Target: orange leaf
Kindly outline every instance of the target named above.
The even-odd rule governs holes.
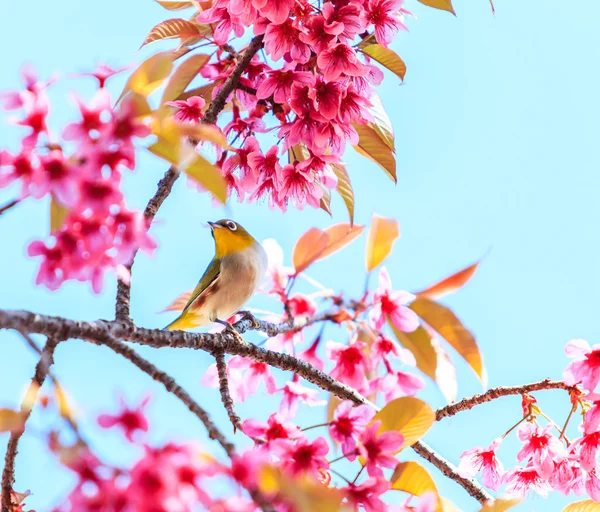
[[[460,354],[476,373],[485,388],[487,381],[487,374],[483,364],[483,360],[475,339],[468,329],[466,329],[456,315],[448,308],[438,303],[423,297],[418,297],[409,307],[434,330],[442,337]]]
[[[163,21],[153,27],[142,44],[140,48],[144,47],[146,45],[159,40],[177,38],[184,40],[202,35],[199,25],[185,19],[177,18]]]
[[[362,52],[381,64],[387,69],[394,73],[403,80],[406,73],[406,66],[402,59],[392,50],[381,45],[377,44],[372,44],[362,48]]]
[[[359,142],[354,148],[358,153],[368,158],[380,166],[393,181],[397,182],[396,171],[396,160],[393,152],[382,139],[375,128],[369,125],[366,125],[354,123],[353,126],[359,136]]]
[[[293,252],[292,261],[297,274],[303,271],[315,261],[316,261],[327,247],[329,240],[329,235],[323,231],[317,228],[311,228],[300,237],[295,246]]]
[[[366,252],[366,264],[367,272],[371,272],[375,268],[390,254],[394,241],[400,236],[399,225],[396,220],[387,218],[374,214],[368,236]]]
[[[478,267],[480,261],[479,261],[471,265],[434,284],[427,288],[414,294],[423,297],[437,299],[455,291],[463,286],[471,279]]]
[[[190,290],[183,293],[176,298],[171,304],[161,311],[162,312],[175,311],[179,312],[183,310],[188,301],[191,296],[193,290]]]
[[[360,225],[353,226],[348,223],[341,223],[328,227],[323,231],[329,236],[329,240],[327,246],[323,252],[319,255],[318,260],[323,259],[340,250],[351,242],[363,232],[365,226],[358,226]]]
[[[439,511],[441,505],[437,488],[433,479],[427,470],[415,461],[406,461],[398,464],[395,469],[390,481],[392,489],[406,492],[417,497],[429,492],[434,492],[438,497],[438,505],[437,510]]]
[[[452,5],[451,0],[417,0],[423,4],[440,10],[444,10],[456,15]]]
[[[0,432],[9,432],[7,431],[15,432],[21,430],[23,426],[23,416],[17,411],[12,410],[4,408],[0,408]]]

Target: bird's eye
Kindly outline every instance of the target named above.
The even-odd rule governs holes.
[[[231,221],[228,221],[226,225],[228,226],[226,227],[232,231],[236,231],[237,230],[237,226],[235,222]]]

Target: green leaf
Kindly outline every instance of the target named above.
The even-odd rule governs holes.
[[[482,357],[474,337],[449,308],[431,300],[423,297],[419,297],[409,306],[413,311],[452,346],[465,360],[477,375],[485,388],[487,384],[487,373],[484,367]]]
[[[351,226],[354,223],[354,194],[350,179],[345,167],[340,164],[332,164],[332,168],[338,180],[336,190],[341,196],[348,211]]]
[[[403,81],[406,73],[406,66],[404,62],[394,51],[379,44],[372,44],[363,48],[362,52],[370,57],[398,76]]]
[[[140,47],[141,48],[153,42],[166,39],[180,38],[184,41],[191,38],[199,37],[203,35],[199,25],[191,21],[180,18],[174,18],[161,22],[153,27]]]
[[[52,195],[50,205],[50,232],[53,233],[59,230],[62,226],[66,217],[69,213],[69,209],[60,203]]]
[[[186,88],[198,74],[202,67],[210,60],[210,56],[202,54],[197,54],[184,61],[175,71],[169,80],[166,86],[161,99],[161,105],[166,102],[175,100],[177,98],[184,92]]]
[[[441,10],[447,11],[455,15],[456,15],[452,5],[451,0],[417,0],[422,4]]]
[[[212,195],[225,205],[227,197],[227,184],[222,174],[221,170],[212,164],[201,155],[195,155],[192,161],[189,165],[183,167],[181,170],[204,188],[213,194]]]
[[[401,433],[404,438],[404,443],[398,452],[412,445],[422,437],[428,431],[435,421],[435,412],[428,404],[423,401],[413,397],[402,397],[391,401],[382,409],[376,414],[371,423],[380,420],[381,424],[378,433],[382,433],[386,431],[396,431]]]
[[[191,1],[172,1],[156,0],[158,4],[168,10],[173,11],[184,10],[195,6]]]
[[[170,74],[173,66],[173,52],[160,52],[148,58],[132,73],[116,103],[117,103],[130,91],[146,97],[161,85],[167,78]]]

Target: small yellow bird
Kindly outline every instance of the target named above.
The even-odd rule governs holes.
[[[267,255],[263,248],[240,224],[228,219],[224,219],[216,222],[208,222],[215,242],[215,255],[191,295],[180,316],[167,326],[165,330],[183,330],[210,325],[215,322],[225,325],[229,330],[234,329],[226,320],[237,312],[254,293],[264,277],[267,267]]]

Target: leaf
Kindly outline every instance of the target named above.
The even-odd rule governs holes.
[[[418,297],[410,306],[411,309],[442,337],[460,354],[476,373],[485,388],[487,381],[487,374],[483,364],[482,357],[474,337],[463,325],[453,312],[448,308],[438,303],[423,297]]]
[[[456,16],[455,12],[452,5],[451,0],[417,0],[422,4],[441,10],[447,11],[451,13]]]
[[[447,403],[452,403],[456,401],[458,390],[457,371],[448,353],[437,339],[433,337],[431,341],[437,356],[437,366],[436,370],[435,381]]]
[[[374,94],[369,98],[371,105],[368,110],[375,120],[369,124],[372,126],[381,139],[394,154],[395,152],[395,143],[392,124],[390,119],[386,112],[378,95]]]
[[[68,401],[67,396],[62,387],[56,382],[54,387],[55,395],[55,399],[59,409],[60,415],[64,418],[73,418],[73,411]]]
[[[170,74],[173,66],[173,52],[160,52],[146,59],[132,74],[128,80],[123,91],[119,97],[117,103],[124,97],[127,92],[132,91],[146,97],[163,83]]]
[[[202,54],[197,54],[184,61],[174,72],[166,86],[161,99],[161,104],[174,100],[182,94],[186,88],[198,74],[199,70],[210,60],[210,56]]]
[[[336,188],[336,190],[342,198],[347,208],[350,220],[350,224],[352,225],[354,221],[354,194],[350,179],[345,167],[339,164],[332,164],[333,170],[337,177],[338,181]]]
[[[329,237],[327,245],[323,252],[316,258],[319,260],[323,259],[340,250],[359,236],[364,231],[364,226],[361,225],[353,226],[347,223],[339,223],[341,224],[336,224],[325,229],[324,231]]]
[[[382,409],[376,414],[371,423],[381,420],[381,424],[378,433],[389,431],[396,431],[401,433],[404,438],[404,443],[398,452],[413,444],[417,441],[428,431],[435,421],[435,411],[426,403],[414,397],[402,397],[391,401]]]
[[[450,501],[447,499],[443,497],[441,497],[441,512],[462,512],[459,508]]]
[[[331,205],[331,195],[330,191],[319,183],[316,184],[320,186],[321,186],[323,192],[323,196],[321,197],[319,206],[323,210],[331,216],[332,216]]]
[[[172,1],[156,0],[158,4],[166,9],[171,11],[175,11],[182,10],[190,8],[194,6],[191,1]]]
[[[479,261],[453,274],[446,278],[415,294],[416,295],[429,298],[436,299],[440,298],[457,290],[466,284],[474,274],[480,263]]]
[[[227,184],[220,169],[219,169],[202,156],[197,154],[190,164],[179,169],[208,191],[223,204],[226,204],[227,194]]]
[[[0,408],[0,432],[16,432],[22,429],[24,421],[23,420],[23,416],[17,411],[5,408]]]
[[[203,112],[207,109],[212,99],[212,92],[216,86],[222,83],[222,80],[218,80],[212,83],[204,85],[181,93],[175,100],[186,100],[193,96],[198,96],[203,98],[206,103]]]
[[[296,275],[303,271],[315,261],[316,261],[327,246],[329,241],[329,235],[323,231],[317,228],[311,228],[301,236],[294,247],[292,259]]]
[[[522,502],[522,500],[518,498],[500,498],[490,501],[486,502],[480,510],[480,512],[504,512],[509,509]],[[582,509],[581,510],[577,509],[570,510],[567,512],[589,512],[596,511],[600,510],[600,507],[588,510]],[[568,507],[564,509],[563,508],[563,512],[567,511]]]
[[[168,306],[160,311],[162,312],[175,311],[179,312],[183,310],[192,294],[193,290],[188,290],[180,295]]]
[[[387,218],[374,214],[368,236],[366,250],[366,266],[367,272],[371,272],[375,268],[390,254],[394,242],[400,235],[399,226],[398,222],[394,219]]]
[[[372,44],[362,48],[362,52],[370,57],[398,76],[403,81],[406,73],[406,66],[404,62],[394,51],[379,44]]]
[[[408,333],[401,331],[395,327],[391,321],[387,321],[396,338],[404,347],[412,352],[415,357],[417,368],[430,378],[435,381],[436,377],[437,361],[437,353],[432,343],[432,339],[428,332],[421,325],[417,330]]]
[[[354,123],[353,126],[359,136],[359,142],[354,148],[358,153],[368,158],[380,166],[393,181],[397,183],[396,172],[396,161],[393,153],[377,133],[377,131],[369,125],[358,124]]]
[[[59,230],[63,225],[65,219],[69,212],[69,209],[60,203],[52,195],[50,205],[50,232],[53,233]]]
[[[175,123],[181,135],[191,138],[194,142],[203,141],[208,141],[220,146],[223,148],[229,148],[226,137],[218,126],[201,124],[195,125],[184,123]]]
[[[185,19],[179,18],[175,18],[160,22],[151,29],[140,48],[141,48],[153,42],[166,39],[180,38],[184,40],[202,35],[199,25]]]
[[[418,497],[428,492],[434,492],[438,495],[438,491],[435,482],[427,470],[422,466],[416,462],[412,461],[400,462],[396,467],[390,480],[391,488],[395,490],[400,490]]]

